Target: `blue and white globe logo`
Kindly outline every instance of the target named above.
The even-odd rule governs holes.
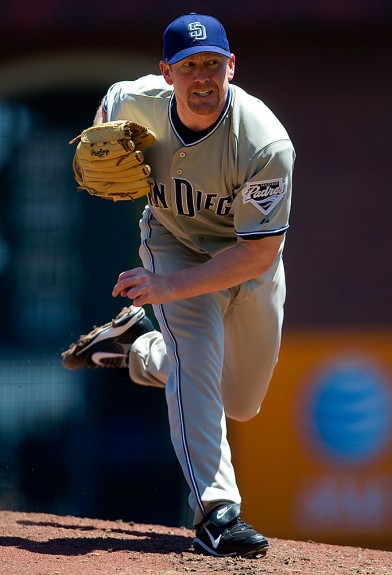
[[[375,457],[390,444],[392,427],[392,411],[391,384],[386,377],[373,363],[358,359],[346,358],[335,362],[326,367],[314,377],[304,393],[309,393],[305,417],[308,437],[318,452],[340,463],[357,464],[364,464]]]

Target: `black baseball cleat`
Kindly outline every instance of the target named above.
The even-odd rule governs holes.
[[[139,336],[155,329],[152,323],[146,315],[143,308],[132,306],[122,309],[115,319],[99,327],[94,327],[88,334],[80,336],[79,340],[71,345],[68,350],[62,353],[62,363],[65,368],[73,370],[87,368],[109,367],[114,368],[127,368],[129,351],[132,344]]]
[[[241,520],[239,516],[240,508],[239,504],[225,504],[219,506],[212,510],[204,520],[200,524],[196,526],[196,536],[193,542],[194,550],[200,553],[221,557],[233,556],[252,557],[259,555],[265,555],[269,547],[268,539]]]

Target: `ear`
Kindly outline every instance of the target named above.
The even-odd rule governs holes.
[[[231,58],[228,61],[229,72],[228,75],[228,80],[230,81],[233,79],[235,70],[235,58],[234,54],[231,54]]]
[[[161,72],[164,78],[169,85],[173,85],[173,81],[171,77],[171,72],[170,65],[166,62],[162,60],[159,64]]]

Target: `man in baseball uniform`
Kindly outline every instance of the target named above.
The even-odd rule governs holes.
[[[134,304],[123,310],[115,320],[92,331],[63,353],[63,366],[72,369],[91,367],[125,367],[134,383],[165,387],[173,446],[190,489],[189,503],[194,513],[195,536],[194,547],[198,551],[217,556],[253,556],[267,552],[268,540],[240,519],[241,498],[237,485],[226,432],[226,417],[243,422],[257,415],[267,390],[279,353],[285,294],[285,281],[282,256],[290,209],[294,149],[286,130],[264,103],[233,84],[235,61],[222,24],[213,17],[193,13],[177,18],[165,31],[161,75],[148,75],[134,81],[122,81],[110,87],[96,115],[95,123],[124,119],[133,120],[149,127],[156,133],[156,142],[144,152],[146,160],[151,167],[155,182],[140,223],[141,235],[140,255],[143,266],[120,273],[112,295],[129,298]],[[160,329],[155,330],[143,311],[143,304],[152,304]]]

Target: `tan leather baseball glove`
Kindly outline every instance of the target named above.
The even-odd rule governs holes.
[[[78,190],[85,190],[90,194],[114,201],[125,200],[134,200],[148,194],[154,184],[154,179],[150,177],[151,169],[144,161],[142,150],[153,144],[156,139],[155,133],[146,126],[130,121],[119,120],[98,124],[88,128],[70,142],[71,145],[80,139],[73,160],[73,169],[76,181],[79,185]]]

